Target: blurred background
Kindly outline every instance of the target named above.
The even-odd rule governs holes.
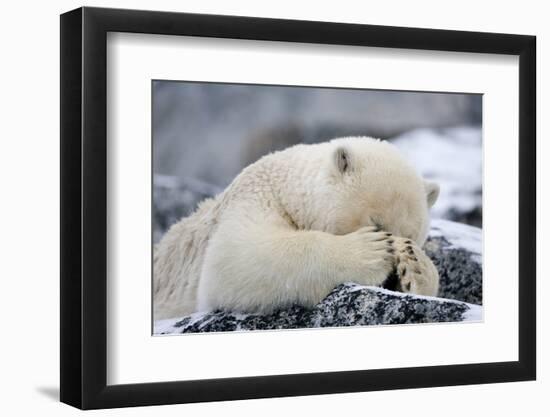
[[[370,136],[390,141],[399,147],[425,178],[437,181],[441,187],[441,196],[432,210],[432,217],[448,219],[481,227],[482,217],[482,96],[474,94],[436,93],[349,89],[253,85],[171,81],[153,81],[153,169],[154,173],[153,206],[154,240],[158,241],[167,228],[182,217],[191,214],[199,202],[222,191],[243,168],[267,153],[301,143],[316,143],[344,136]]]

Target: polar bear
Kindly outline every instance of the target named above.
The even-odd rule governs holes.
[[[429,222],[429,207],[433,205],[439,193],[439,185],[423,180],[391,143],[365,137],[348,137],[311,145],[300,144],[265,156],[244,169],[222,193],[201,203],[195,213],[172,226],[155,248],[153,274],[154,320],[184,316],[194,312],[218,309],[245,312],[267,312],[293,304],[312,306],[319,302],[337,285],[346,282],[380,286],[388,282],[388,277],[393,277],[394,290],[432,296],[437,294],[439,279],[437,270],[421,248],[426,238]]]

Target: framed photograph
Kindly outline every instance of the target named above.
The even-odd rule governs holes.
[[[61,402],[85,409],[274,397],[533,380],[536,376],[535,36],[84,7],[61,15]]]

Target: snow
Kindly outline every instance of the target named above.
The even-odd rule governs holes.
[[[469,212],[481,206],[482,202],[481,192],[482,188],[482,133],[481,128],[465,126],[441,129],[416,129],[395,137],[392,141],[420,172],[425,179],[436,181],[440,186],[440,196],[431,211],[435,218],[446,218],[451,210],[462,212]]]
[[[483,320],[483,306],[479,305],[472,304],[468,304],[469,308],[463,315],[463,322],[482,322]]]
[[[163,320],[158,320],[154,322],[154,325],[153,334],[157,335],[162,334],[166,334],[173,333],[177,330],[174,326],[175,323],[177,323],[177,320],[171,319],[165,319]]]

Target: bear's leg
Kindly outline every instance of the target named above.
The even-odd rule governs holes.
[[[245,227],[241,224],[238,228],[228,226],[218,229],[210,241],[206,252],[198,290],[198,311],[218,309],[267,312],[276,308],[296,304],[312,306],[319,302],[336,286],[344,282],[354,282],[366,285],[380,285],[395,267],[396,253],[392,246],[393,241],[390,233],[382,232],[373,227],[366,227],[350,234],[338,236],[318,231],[305,231],[267,225]]]

